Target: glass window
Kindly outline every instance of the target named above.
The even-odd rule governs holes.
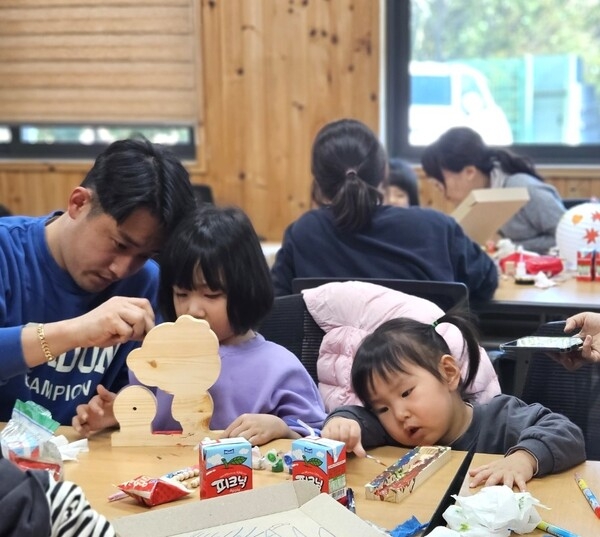
[[[191,126],[115,125],[46,124],[29,124],[27,125],[0,125],[0,158],[51,158],[70,159],[93,158],[113,141],[142,135],[152,142],[170,146],[180,158],[190,160],[195,158],[194,130]]]
[[[480,0],[475,4],[470,0],[388,0],[386,7],[386,95],[385,128],[390,155],[417,158],[423,148],[452,126],[465,125],[477,130],[489,145],[513,146],[516,151],[530,156],[540,163],[587,163],[600,161],[600,41],[597,36],[600,25],[600,0]]]

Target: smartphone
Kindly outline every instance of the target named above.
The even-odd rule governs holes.
[[[539,336],[527,336],[500,345],[501,349],[506,351],[518,349],[525,349],[534,351],[560,353],[564,353],[577,350],[582,347],[583,341],[580,337],[561,336],[557,337]]]

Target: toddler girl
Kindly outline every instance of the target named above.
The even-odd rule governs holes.
[[[474,406],[462,399],[463,389],[473,381],[477,372],[480,354],[474,327],[465,319],[449,312],[432,325],[404,318],[387,321],[364,339],[357,351],[351,373],[354,390],[365,406],[342,406],[330,414],[323,430],[323,436],[346,442],[348,450],[364,457],[366,449],[382,445],[414,447],[420,445],[447,445],[453,449],[467,451],[474,445],[479,453],[505,454],[504,458],[471,470],[471,486],[503,484],[525,490],[525,485],[532,477],[565,470],[585,460],[584,440],[581,430],[566,418],[538,404],[528,405],[514,396],[500,394],[487,403]],[[461,329],[469,354],[469,371],[463,383],[460,370],[445,341],[436,331],[435,325],[448,321]]]

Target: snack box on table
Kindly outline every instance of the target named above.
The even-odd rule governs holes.
[[[199,461],[200,471],[200,495],[202,499],[218,497],[236,492],[252,489],[252,468],[251,445],[245,438],[229,438],[225,439],[205,441],[200,444],[200,457]]]
[[[327,493],[337,500],[345,500],[347,491],[346,482],[346,450],[345,443],[333,440],[316,437],[307,437],[294,440],[292,444],[292,474],[293,480],[305,480],[316,484],[322,492]]]
[[[289,481],[283,483],[199,502],[190,502],[156,511],[122,517],[112,521],[118,537],[137,537],[202,536],[295,535],[327,535],[349,537],[383,537],[387,535],[363,520],[326,494],[320,494],[316,486],[307,482]]]
[[[451,459],[451,448],[444,446],[421,446],[412,449],[369,483],[365,485],[366,497],[368,499],[392,502],[398,503],[411,493],[434,473]]]

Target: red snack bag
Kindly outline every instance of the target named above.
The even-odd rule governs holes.
[[[146,476],[140,476],[132,480],[118,485],[121,490],[133,498],[139,503],[150,507],[176,500],[190,493],[191,491],[177,482],[161,478],[154,478]]]
[[[523,260],[528,274],[536,275],[539,272],[544,272],[549,278],[563,271],[563,263],[559,258],[547,255],[538,255],[516,252],[513,253],[508,255],[499,260],[500,267],[503,273],[506,273],[506,266],[508,262],[516,263]]]

